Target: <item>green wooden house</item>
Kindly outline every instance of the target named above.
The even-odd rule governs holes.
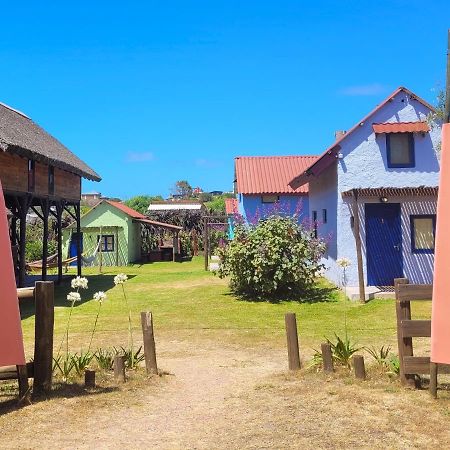
[[[182,228],[172,225],[149,220],[146,216],[130,208],[122,203],[108,200],[103,200],[81,218],[80,236],[76,232],[76,228],[72,225],[66,228],[63,233],[63,254],[69,257],[77,255],[77,240],[81,240],[82,260],[85,266],[124,266],[130,263],[145,261],[145,254],[149,252],[143,250],[143,237],[142,228],[153,229],[157,228],[170,232],[173,236],[173,244],[167,249],[176,261],[179,253],[179,233]]]

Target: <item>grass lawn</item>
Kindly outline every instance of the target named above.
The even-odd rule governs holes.
[[[98,305],[92,298],[95,291],[104,290],[108,297],[102,308],[93,347],[126,345],[128,320],[128,314],[121,287],[114,286],[113,279],[117,273],[125,272],[130,280],[124,285],[127,296],[132,309],[136,340],[140,340],[140,311],[153,311],[156,335],[169,333],[173,338],[193,335],[246,346],[261,345],[276,347],[284,345],[284,313],[296,312],[301,345],[307,348],[318,347],[325,337],[333,337],[334,333],[344,335],[346,317],[349,336],[360,345],[390,345],[396,349],[396,320],[393,300],[374,300],[364,305],[344,300],[344,296],[322,280],[318,281],[318,296],[310,302],[304,299],[277,303],[241,300],[231,294],[226,281],[204,271],[202,258],[198,257],[191,262],[177,263],[168,262],[115,268],[105,268],[100,276],[96,268],[83,271],[89,280],[89,290],[81,291],[82,301],[74,308],[71,324],[71,341],[73,351],[87,348]],[[64,332],[70,308],[66,296],[70,289],[68,282],[56,288],[55,335],[55,347],[58,347]],[[33,307],[23,302],[21,308],[27,353],[31,355],[34,336],[34,322]],[[426,317],[429,313],[429,305],[419,301],[414,307],[419,316]]]

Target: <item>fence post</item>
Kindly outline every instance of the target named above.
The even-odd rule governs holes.
[[[437,382],[438,368],[438,364],[436,363],[431,362],[430,365],[430,383],[429,388],[430,394],[433,398],[437,398]]]
[[[29,397],[29,393],[28,372],[27,365],[18,365],[16,366],[17,370],[19,390],[19,403],[24,404],[26,404],[29,400],[28,395]]]
[[[355,375],[356,378],[364,380],[366,379],[366,375],[364,357],[361,355],[354,355],[353,358],[353,363]]]
[[[298,335],[297,330],[296,317],[295,313],[285,313],[285,323],[287,339],[289,370],[297,370],[301,368],[300,357],[299,352]]]
[[[399,296],[399,286],[401,285],[408,284],[408,279],[404,278],[399,278],[394,280],[396,300],[397,329],[398,347],[400,370],[400,380],[403,385],[407,385],[411,387],[415,387],[415,377],[411,374],[405,374],[404,369],[404,356],[413,356],[413,345],[411,337],[403,337],[402,320],[411,320],[411,311],[410,302],[401,302]]]
[[[152,312],[141,312],[141,321],[143,336],[144,352],[147,374],[158,374],[157,364],[155,342],[154,337]]]
[[[125,374],[125,356],[121,355],[116,355],[114,359],[114,377],[116,382],[121,383],[125,382],[126,379]]]
[[[84,383],[86,388],[95,388],[96,384],[95,377],[96,379],[96,374],[95,370],[90,370],[86,369],[85,372],[85,383]]]
[[[50,281],[38,281],[35,285],[35,337],[34,360],[34,377],[33,392],[34,394],[51,390],[52,382],[53,352],[54,320],[54,284]]]
[[[333,357],[332,356],[331,345],[328,343],[322,343],[321,346],[323,368],[324,373],[333,373],[334,371]]]

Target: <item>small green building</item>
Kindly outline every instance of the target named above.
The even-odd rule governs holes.
[[[81,240],[82,258],[83,264],[87,266],[124,266],[128,264],[145,260],[144,256],[149,250],[143,250],[142,227],[153,230],[157,228],[173,233],[173,245],[166,249],[166,254],[168,250],[175,260],[179,253],[179,233],[182,228],[173,225],[151,221],[144,215],[130,208],[122,203],[108,200],[103,200],[81,217],[81,232],[79,237],[76,232],[76,228],[74,224],[66,228],[63,232],[63,255],[69,258],[77,255],[77,239]]]

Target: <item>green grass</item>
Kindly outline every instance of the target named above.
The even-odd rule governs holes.
[[[178,263],[159,263],[116,268],[104,268],[103,273],[98,275],[98,269],[90,269],[83,271],[89,280],[89,290],[81,292],[83,301],[74,308],[71,325],[71,341],[75,350],[87,347],[95,318],[98,305],[92,298],[95,291],[104,290],[109,296],[103,305],[94,342],[94,348],[99,346],[126,345],[128,314],[120,286],[114,286],[113,279],[117,273],[124,272],[130,279],[124,286],[132,308],[135,339],[140,341],[140,311],[152,311],[154,315],[155,333],[176,340],[191,336],[202,337],[249,346],[260,344],[276,347],[284,346],[284,313],[296,312],[301,345],[318,347],[325,337],[333,338],[334,334],[343,335],[346,315],[349,336],[360,345],[396,345],[396,329],[395,306],[393,300],[374,300],[364,305],[343,300],[343,295],[322,280],[318,281],[316,297],[277,303],[241,300],[231,294],[226,282],[203,270],[203,260],[199,257],[190,262]],[[57,348],[64,332],[70,305],[66,298],[71,286],[67,283],[56,287],[55,332],[55,347]],[[34,332],[33,306],[22,303],[21,307],[24,335],[28,353],[31,354]],[[419,315],[425,317],[429,314],[429,302],[419,302],[413,306]]]

